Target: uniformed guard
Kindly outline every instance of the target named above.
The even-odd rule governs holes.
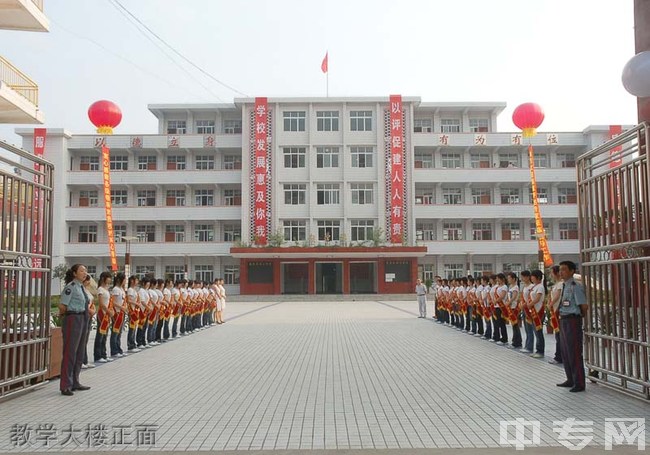
[[[82,283],[86,279],[87,273],[86,267],[81,264],[75,264],[66,272],[65,279],[66,284],[63,290],[59,307],[59,313],[63,318],[63,354],[60,379],[60,390],[62,395],[71,396],[75,390],[89,390],[91,387],[80,385],[79,378],[85,349],[82,343],[86,338],[86,332],[89,318],[88,314],[89,300]]]
[[[582,285],[575,281],[574,276],[576,265],[570,261],[562,261],[560,265],[560,276],[564,282],[559,306],[561,347],[563,363],[567,380],[557,386],[562,387],[571,387],[570,392],[581,392],[585,390],[585,378],[583,354],[583,320],[587,311],[587,299]]]

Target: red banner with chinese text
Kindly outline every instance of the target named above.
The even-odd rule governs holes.
[[[114,237],[112,213],[111,191],[110,170],[110,150],[105,144],[102,148],[102,155],[103,185],[106,221],[107,233],[107,237],[112,271],[117,271],[118,269]]]
[[[529,144],[528,148],[531,183],[535,220],[536,232],[538,240],[539,250],[541,250],[543,254],[543,260],[545,267],[549,267],[553,265],[553,260],[549,250],[538,200],[538,195],[534,163],[534,151],[532,145]]]
[[[254,178],[254,234],[253,232],[254,243],[261,245],[266,245],[268,237],[267,226],[267,165],[268,131],[268,103],[267,98],[263,97],[255,97],[254,116],[254,163],[252,171]]]
[[[403,108],[401,95],[390,95],[390,137],[391,163],[390,167],[391,189],[390,202],[391,200],[390,232],[387,236],[392,244],[399,244],[403,243],[404,213],[404,187],[403,183],[404,175],[404,159],[402,109]]]
[[[43,214],[44,206],[40,188],[35,185],[34,189],[32,217],[32,253],[37,254],[42,254],[43,250],[43,222],[44,218]],[[43,128],[34,128],[33,149],[35,157],[43,158],[44,154],[47,130]],[[39,175],[42,170],[42,166],[35,162],[34,169],[36,173],[34,176],[34,183],[44,183]],[[32,262],[33,268],[42,268],[42,258],[33,258]],[[43,275],[39,270],[31,275],[35,278],[39,278]]]
[[[617,172],[608,176],[609,197],[608,206],[609,219],[610,225],[605,229],[612,234],[611,226],[618,226],[617,215],[621,210],[621,199],[620,176]],[[622,146],[618,146],[610,149],[610,159],[609,168],[614,169],[622,165]],[[614,139],[622,133],[622,125],[610,125],[609,130],[608,141]],[[614,250],[612,253],[612,259],[620,259],[622,254],[620,250]],[[618,286],[618,282],[616,280],[613,285]],[[614,270],[615,277],[618,271]]]

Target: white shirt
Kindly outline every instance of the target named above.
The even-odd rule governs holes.
[[[530,293],[532,289],[534,286],[535,285],[531,283],[527,285],[522,285],[523,288],[522,291],[525,304],[526,302],[527,304],[530,298]]]
[[[152,305],[158,303],[158,295],[155,289],[149,289],[148,291]]]
[[[536,295],[540,295],[540,297],[538,301],[534,306],[535,310],[538,312],[541,310],[544,303],[544,300],[546,292],[543,283],[540,283],[536,285],[535,284],[531,291],[531,301]]]
[[[139,288],[138,294],[140,298],[140,302],[143,306],[148,304],[150,299],[150,295],[147,289],[143,288]]]
[[[162,303],[164,295],[163,291],[160,289],[155,289],[156,295],[157,293],[158,301],[159,302],[161,302]]]
[[[167,288],[166,288],[162,291],[165,303],[170,303],[172,294],[171,289]]]
[[[115,307],[120,308],[123,306],[124,302],[125,292],[123,288],[122,287],[114,286],[111,291],[111,295],[113,296],[113,303]]]
[[[518,286],[515,284],[508,289],[508,293],[507,298],[508,299],[510,308],[516,308],[518,303],[519,297],[519,291],[520,293]]]
[[[134,305],[137,301],[138,293],[136,289],[132,287],[129,287],[127,291],[127,295],[128,299],[132,301]]]
[[[181,296],[181,292],[178,288],[174,287],[171,291],[172,301],[177,303]]]
[[[561,296],[563,288],[563,281],[558,281],[560,282],[555,283],[551,291],[551,297],[553,304],[553,311],[557,311],[559,307]]]
[[[98,297],[98,303],[99,305],[102,300],[107,309],[110,301],[110,294],[108,290],[103,287],[98,287],[97,291]]]
[[[224,286],[222,285],[218,285],[218,287],[220,291],[222,300],[226,301],[225,300],[226,296],[226,292]]]

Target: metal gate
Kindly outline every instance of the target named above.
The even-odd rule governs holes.
[[[589,379],[646,399],[650,399],[649,365],[650,361],[650,211],[648,205],[650,201],[650,164],[647,151],[650,131],[648,124],[644,123],[618,136],[597,148],[579,157],[577,165],[578,176],[581,265],[589,306],[588,316],[585,326],[585,362],[590,371]]]
[[[0,334],[0,398],[28,389],[42,381],[49,367],[50,311],[53,165],[7,143],[0,141]]]

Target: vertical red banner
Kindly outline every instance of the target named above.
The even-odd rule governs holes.
[[[401,95],[390,95],[390,139],[391,163],[390,167],[391,189],[390,199],[391,203],[390,228],[390,232],[387,236],[393,244],[403,244],[404,226],[404,150],[403,107]]]
[[[112,271],[117,271],[118,267],[114,235],[112,212],[111,190],[110,171],[110,149],[104,145],[102,147],[102,161],[103,183],[105,210],[106,219],[107,237]]]
[[[254,177],[254,232],[253,234],[254,242],[259,245],[266,245],[268,237],[268,224],[267,215],[268,211],[267,200],[267,171],[269,163],[267,161],[268,137],[268,102],[266,97],[255,97],[254,116],[254,160],[252,172]]]
[[[610,158],[612,159],[609,166],[611,168],[619,167],[622,163],[622,159],[620,155],[622,151],[622,146],[614,147],[610,152]],[[622,125],[609,125],[609,135],[608,140],[612,140],[622,133]]]
[[[627,231],[627,227],[622,225],[622,229],[613,229],[612,226],[620,226],[616,214],[621,212],[621,198],[620,175],[615,173],[607,177],[609,197],[608,209],[609,215],[609,226],[608,231],[611,235],[607,242],[616,243],[624,240],[617,238],[618,233]],[[609,168],[614,169],[622,165],[622,146],[618,146],[610,149],[610,159]],[[622,133],[622,125],[609,125],[608,141],[614,139]],[[621,251],[615,249],[612,253],[612,259],[621,259]],[[614,285],[617,290],[619,284],[615,279]],[[617,271],[614,267],[614,276],[617,277]]]
[[[42,213],[44,204],[42,198],[40,188],[34,187],[33,207],[32,232],[32,253],[37,254],[42,254],[43,250],[43,222],[44,218]],[[35,157],[43,158],[44,154],[47,130],[43,128],[34,128],[33,149]],[[40,175],[43,167],[39,164],[34,162],[34,170],[37,172],[34,176],[34,183],[44,183]],[[42,258],[34,258],[32,262],[34,268],[42,268]],[[34,272],[32,277],[41,278],[41,272]]]

